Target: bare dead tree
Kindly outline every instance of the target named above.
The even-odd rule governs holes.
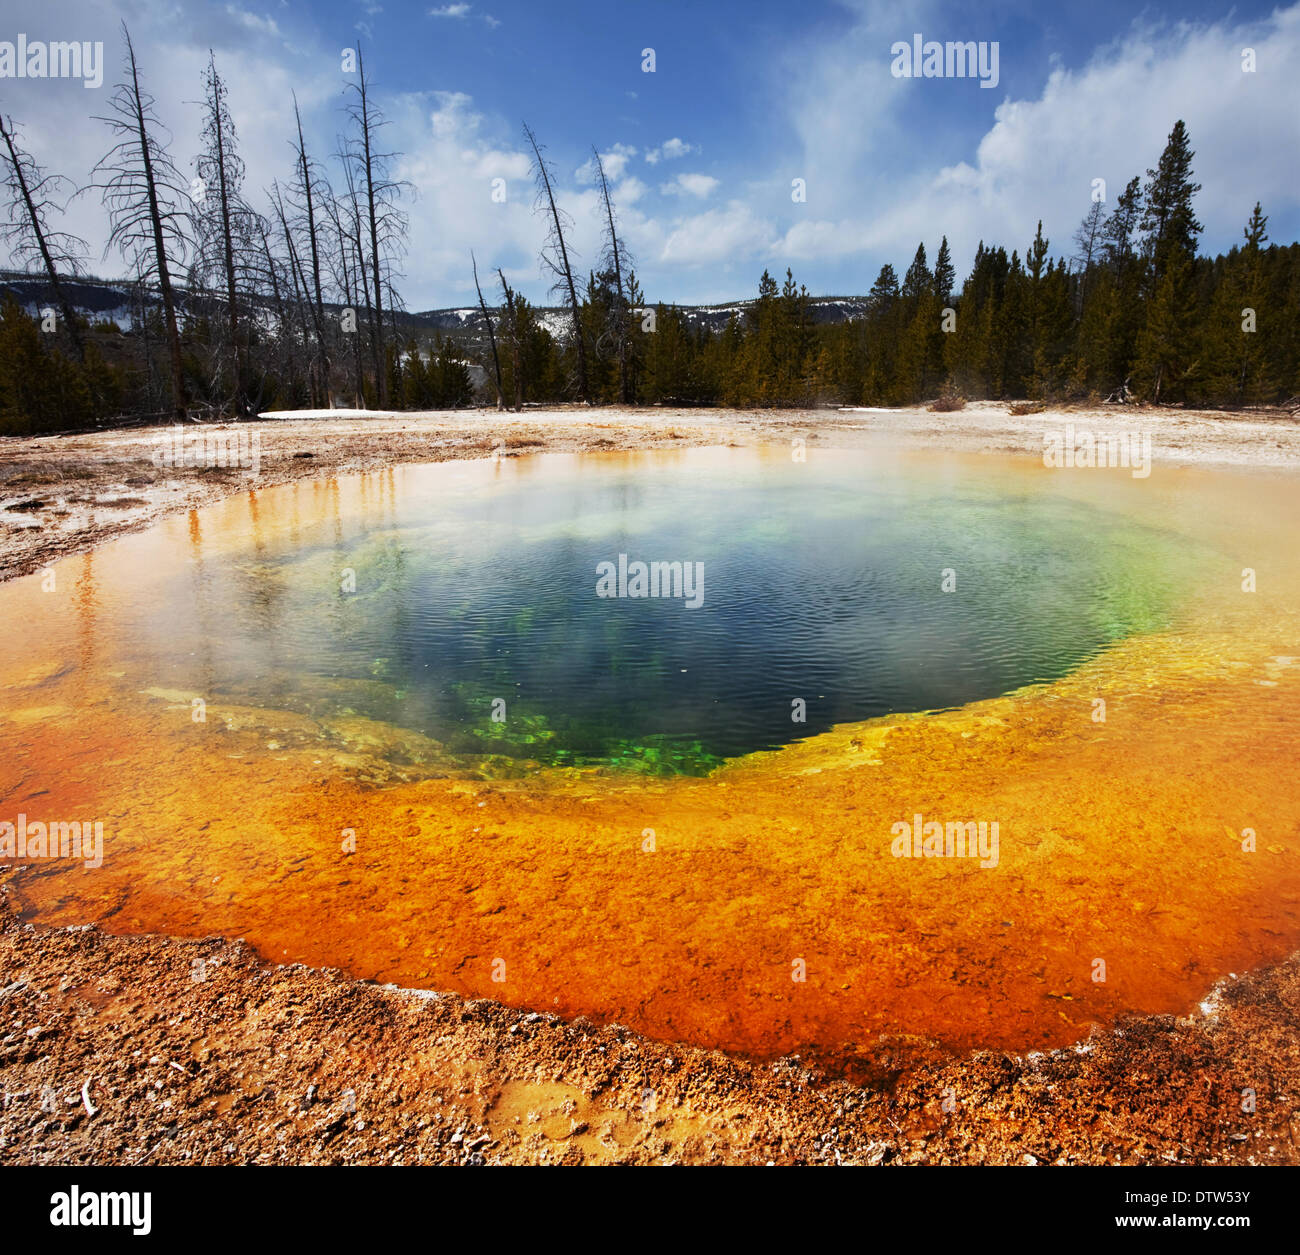
[[[171,266],[184,258],[187,248],[188,190],[158,133],[163,129],[154,110],[154,100],[140,86],[138,67],[126,23],[121,27],[126,48],[126,81],[117,85],[109,101],[112,115],[95,119],[104,122],[119,139],[93,170],[91,188],[99,189],[110,216],[110,233],[106,251],[116,247],[130,262],[143,282],[155,281],[162,299],[171,366],[172,406],[177,422],[186,418],[186,390]]]
[[[331,196],[324,206],[331,230],[329,261],[334,283],[341,295],[345,308],[353,311],[353,316],[363,301],[357,290],[359,273],[353,253],[353,248],[346,216],[347,204],[337,196]],[[358,408],[363,408],[363,397],[359,330],[353,325],[354,405]]]
[[[287,280],[284,263],[272,247],[273,226],[269,220],[260,214],[253,214],[252,223],[256,239],[256,254],[251,263],[251,285],[254,296],[262,305],[269,294],[275,322],[275,335],[267,338],[267,349],[274,351],[249,358],[250,375],[258,373],[252,370],[254,361],[260,363],[260,376],[257,381],[253,409],[258,409],[265,394],[268,371],[273,367],[278,376],[292,360],[292,338],[289,332],[289,313],[285,299]],[[253,390],[251,378],[249,384],[251,394]]]
[[[208,274],[215,273],[224,288],[232,400],[236,411],[246,413],[248,408],[245,384],[247,351],[240,325],[241,287],[245,287],[253,253],[261,240],[255,214],[244,201],[242,187],[245,169],[237,150],[237,137],[228,106],[226,85],[217,70],[212,52],[204,76],[204,126],[202,134],[204,150],[194,161],[200,183],[195,198],[194,221],[196,246],[195,269],[206,290]]]
[[[355,307],[351,255],[342,216],[342,203],[337,195],[333,195],[321,207],[329,229],[329,247],[326,254],[326,264],[332,283],[346,307]]]
[[[593,144],[593,156],[598,177],[605,219],[602,259],[602,267],[613,274],[615,284],[613,301],[610,308],[608,333],[614,336],[619,365],[620,400],[623,405],[630,404],[631,396],[629,360],[629,321],[631,314],[631,299],[623,277],[630,269],[632,263],[621,243],[617,232],[616,219],[602,158]]]
[[[300,113],[295,93],[294,106],[297,138],[295,146],[295,181],[290,199],[297,212],[297,223],[305,232],[310,263],[311,292],[314,296],[313,319],[317,341],[316,366],[320,387],[312,389],[318,402],[328,397],[329,381],[329,363],[325,335],[325,325],[316,206],[319,201],[327,198],[327,190],[321,186],[322,176],[319,166],[310,158],[306,147]]]
[[[572,223],[557,205],[554,193],[554,171],[542,154],[542,149],[530,127],[524,122],[524,134],[533,152],[533,167],[537,190],[535,211],[547,213],[549,221],[547,239],[541,253],[542,264],[554,276],[553,290],[567,295],[571,312],[577,367],[577,390],[580,399],[585,403],[590,401],[585,344],[578,301],[570,261],[569,251],[564,235],[566,224],[571,228]]]
[[[1073,259],[1080,266],[1080,279],[1076,293],[1075,312],[1077,316],[1081,313],[1094,264],[1099,259],[1102,249],[1105,224],[1104,203],[1095,200],[1090,203],[1090,209],[1076,230],[1073,238],[1077,251]]]
[[[524,399],[524,386],[517,301],[515,295],[505,278],[502,270],[498,268],[506,314],[503,321],[511,352],[512,376],[514,395],[514,411],[521,412]]]
[[[401,194],[410,184],[389,177],[390,165],[400,154],[380,151],[377,145],[378,134],[388,123],[371,99],[359,43],[357,49],[357,81],[346,84],[355,95],[348,107],[348,114],[354,128],[349,144],[349,154],[357,172],[358,189],[363,199],[368,234],[370,279],[373,284],[374,300],[372,311],[372,348],[378,404],[383,407],[386,400],[387,382],[384,367],[383,329],[384,288],[392,294],[392,274],[395,261],[403,250],[408,220],[399,205]]]
[[[472,269],[481,311],[486,323],[491,347],[494,366],[497,391],[497,405],[498,411],[504,409],[504,395],[500,362],[494,328],[490,312],[484,298],[477,272],[476,260],[471,250]]]
[[[1126,377],[1119,387],[1113,391],[1104,399],[1106,404],[1134,404],[1137,399],[1129,388],[1130,379]]]
[[[369,281],[363,237],[363,214],[357,186],[354,165],[344,144],[338,154],[347,190],[346,200],[340,210],[340,230],[347,238],[347,246],[350,253],[356,296],[354,311],[366,310],[366,327],[373,331]],[[353,331],[353,349],[355,384],[358,409],[364,406],[364,385],[363,354],[366,345],[362,329],[359,323]]]
[[[0,238],[8,245],[13,260],[25,269],[39,258],[79,359],[85,361],[85,348],[79,324],[59,275],[61,268],[75,276],[81,273],[83,259],[89,251],[85,241],[75,235],[51,229],[48,216],[63,209],[56,199],[64,186],[72,187],[70,181],[60,175],[46,173],[20,145],[18,131],[13,121],[0,116],[0,132],[5,144],[5,168],[1,181],[8,195],[7,217],[0,225]]]
[[[257,277],[259,283],[269,287],[273,298],[275,312],[278,323],[283,326],[286,316],[280,277],[281,264],[272,251],[270,244],[271,225],[267,220],[259,215],[256,220],[260,252],[261,269]]]
[[[311,301],[306,279],[298,252],[280,188],[273,181],[270,198],[282,235],[294,297],[294,304],[298,317],[301,340],[305,350],[314,341],[318,346],[321,339],[321,329],[316,320],[316,307]],[[309,353],[305,373],[310,383],[315,366],[315,356]],[[308,325],[309,315],[315,325],[315,337]]]

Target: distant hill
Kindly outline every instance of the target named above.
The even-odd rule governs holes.
[[[92,321],[115,321],[125,327],[129,318],[131,300],[128,285],[91,278],[81,280],[61,278],[60,283],[75,309]],[[30,314],[35,316],[39,308],[53,303],[53,293],[45,280],[9,271],[0,271],[0,300],[11,296]]]
[[[77,280],[60,280],[76,310],[90,321],[113,321],[126,332],[133,328],[131,286],[123,282],[89,277]],[[479,308],[462,306],[413,312],[398,311],[395,316],[398,327],[422,340],[433,338],[419,333],[435,332],[472,347],[486,340],[486,326]],[[10,271],[0,271],[0,299],[12,296],[29,314],[36,315],[38,310],[51,304],[54,297],[45,279]],[[752,299],[721,304],[677,306],[691,326],[722,331],[733,314],[743,316],[754,303]],[[810,297],[813,322],[820,324],[839,323],[861,315],[867,310],[865,297]],[[557,338],[567,331],[569,316],[561,307],[538,307],[539,320]],[[178,304],[183,308],[188,296],[185,287],[176,286]],[[161,304],[155,292],[148,295],[150,305]],[[343,308],[339,304],[326,302],[327,308],[333,312]],[[270,315],[269,302],[263,302],[264,311]]]
[[[408,319],[446,334],[485,332],[481,311],[476,306],[422,311],[408,315]],[[723,329],[733,314],[742,316],[756,303],[753,299],[713,305],[679,305],[678,308],[693,327],[705,326],[715,332]],[[810,297],[810,304],[814,323],[822,324],[839,323],[861,315],[867,308],[865,297]],[[568,325],[568,312],[560,307],[542,307],[538,311],[543,324],[556,335]]]

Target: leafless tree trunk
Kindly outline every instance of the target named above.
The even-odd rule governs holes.
[[[256,398],[252,407],[254,411],[260,407],[266,388],[266,377],[273,364],[278,378],[286,358],[286,349],[290,350],[289,361],[292,362],[291,353],[292,338],[288,333],[288,314],[282,288],[279,263],[270,247],[270,223],[260,215],[254,214],[252,220],[258,246],[260,262],[265,269],[265,283],[270,290],[278,328],[275,340],[278,349],[275,357],[269,360],[264,355],[261,362],[261,376],[257,385]],[[261,275],[254,275],[255,290],[264,290]]]
[[[602,159],[597,149],[593,145],[593,150],[606,220],[606,251],[615,277],[616,297],[614,310],[620,384],[620,400],[625,405],[630,404],[630,383],[628,353],[628,323],[630,304],[623,280],[623,268],[626,258],[622,256],[617,232],[614,212]]]
[[[349,240],[353,250],[353,265],[357,298],[355,313],[364,305],[369,319],[369,281],[365,261],[363,242],[362,217],[352,162],[345,151],[340,153],[343,171],[347,186],[348,204],[351,216]],[[359,324],[354,331],[354,374],[358,408],[364,408],[363,335]]]
[[[114,116],[101,118],[121,139],[95,167],[95,176],[106,180],[90,185],[101,189],[111,220],[109,243],[135,259],[142,278],[156,277],[163,304],[170,357],[173,411],[178,422],[186,418],[186,391],[177,316],[168,255],[169,244],[183,254],[186,246],[185,211],[179,206],[188,193],[167,151],[150,130],[159,126],[151,100],[140,87],[137,63],[128,30],[123,23],[129,81],[118,85],[111,99]]]
[[[269,245],[269,233],[265,221],[258,221],[258,231],[268,279],[271,286],[278,321],[283,328],[285,320],[285,310],[280,288],[278,270]]]
[[[477,274],[476,259],[471,251],[472,266],[480,307],[486,322],[492,352],[495,374],[497,393],[497,405],[498,411],[504,409],[504,396],[500,362],[492,319],[484,298]]]
[[[221,267],[225,284],[231,358],[234,405],[240,413],[247,413],[247,399],[245,395],[245,366],[239,322],[239,297],[236,279],[234,218],[248,216],[239,188],[244,168],[236,155],[234,129],[226,101],[227,90],[216,69],[214,56],[210,53],[209,67],[205,75],[205,108],[207,112],[204,134],[208,150],[197,162],[199,174],[205,184],[215,181],[218,193],[218,229],[221,249]]]
[[[371,101],[359,43],[357,49],[357,81],[347,84],[357,94],[348,111],[356,130],[351,142],[351,156],[361,177],[361,190],[364,196],[369,244],[369,278],[373,282],[374,300],[372,310],[372,351],[378,405],[382,408],[386,401],[387,384],[383,335],[384,285],[388,283],[391,297],[393,290],[391,280],[396,255],[402,251],[406,230],[406,216],[396,205],[405,184],[388,177],[389,162],[398,154],[379,151],[376,146],[377,134],[387,122]]]
[[[295,304],[298,314],[304,348],[311,342],[312,336],[304,309],[310,309],[314,323],[316,319],[316,307],[312,304],[306,280],[297,251],[278,185],[272,184],[272,205],[276,212],[284,239],[294,291]],[[314,367],[313,361],[309,357],[306,372],[309,389],[312,388],[311,380]],[[321,329],[317,321],[315,327],[315,339],[318,345],[321,339]],[[317,399],[313,388],[313,399]]]
[[[1100,253],[1105,224],[1103,202],[1092,201],[1088,212],[1075,232],[1074,242],[1078,251],[1074,259],[1080,263],[1080,278],[1075,305],[1076,318],[1081,315],[1094,261]]]
[[[368,94],[360,48],[358,43],[358,90],[360,117],[361,167],[365,183],[371,255],[371,266],[375,297],[373,309],[374,328],[372,348],[374,361],[377,403],[381,409],[386,401],[386,381],[382,367],[382,280],[379,254],[377,217],[374,193],[373,162]]]
[[[133,282],[131,288],[131,310],[133,323],[140,335],[146,367],[145,396],[147,410],[153,412],[156,398],[161,406],[161,390],[157,383],[156,372],[150,329],[148,294],[145,284],[137,277]]]
[[[564,220],[554,198],[552,170],[544,158],[535,135],[525,122],[523,130],[534,154],[534,169],[538,192],[537,210],[547,210],[550,220],[547,249],[543,250],[542,259],[556,277],[556,287],[567,292],[572,318],[577,364],[577,386],[579,397],[585,404],[590,401],[584,335],[568,250],[564,237]]]
[[[357,267],[350,255],[351,240],[344,222],[343,208],[338,198],[332,196],[326,205],[337,244],[335,281],[342,294],[345,307],[352,310],[354,315],[360,304],[357,288]],[[363,408],[360,348],[360,331],[354,326],[353,332],[354,390],[354,404],[356,408]],[[345,165],[345,172],[349,174],[350,184],[350,172]]]
[[[515,295],[505,279],[503,271],[498,269],[507,315],[507,322],[511,352],[512,374],[515,395],[513,408],[517,412],[521,411],[524,399],[524,389],[517,309]]]
[[[314,322],[317,338],[317,367],[319,374],[319,389],[316,400],[328,399],[329,385],[329,360],[324,335],[324,317],[322,288],[320,275],[321,269],[316,220],[314,191],[317,177],[306,150],[300,114],[295,93],[294,104],[297,134],[296,157],[297,191],[301,199],[301,209],[305,214],[311,264],[312,291],[314,291]]]
[[[18,146],[14,123],[0,115],[0,132],[5,142],[8,164],[3,182],[11,196],[9,220],[0,227],[0,236],[8,244],[15,259],[24,262],[34,254],[39,256],[79,360],[85,361],[85,348],[79,325],[57,273],[61,264],[76,273],[88,247],[79,237],[51,230],[46,220],[47,211],[57,207],[52,197],[65,180],[61,176],[45,174],[30,155]]]

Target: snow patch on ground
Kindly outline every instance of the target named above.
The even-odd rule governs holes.
[[[287,420],[308,419],[345,419],[368,418],[389,418],[397,416],[397,411],[338,408],[336,409],[321,409],[275,410],[260,412],[257,417],[265,419]]]
[[[539,313],[537,321],[554,339],[561,340],[568,335],[572,326],[572,319],[569,311],[559,311],[547,310]]]

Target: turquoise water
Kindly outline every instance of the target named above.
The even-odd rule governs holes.
[[[186,580],[170,582],[127,638],[144,641],[164,683],[246,703],[364,716],[423,733],[457,754],[495,754],[528,763],[611,764],[653,773],[703,773],[726,757],[781,745],[839,723],[899,712],[952,707],[1059,676],[1111,641],[1167,626],[1193,555],[1187,541],[1057,490],[1052,474],[985,472],[974,462],[900,463],[843,453],[804,464],[736,449],[649,459],[623,455],[540,458],[454,478],[441,466],[402,468],[391,496],[328,519],[265,527],[257,545],[207,554]],[[602,562],[617,568],[621,554],[630,562],[677,562],[703,579],[680,596],[603,597],[596,594]]]

